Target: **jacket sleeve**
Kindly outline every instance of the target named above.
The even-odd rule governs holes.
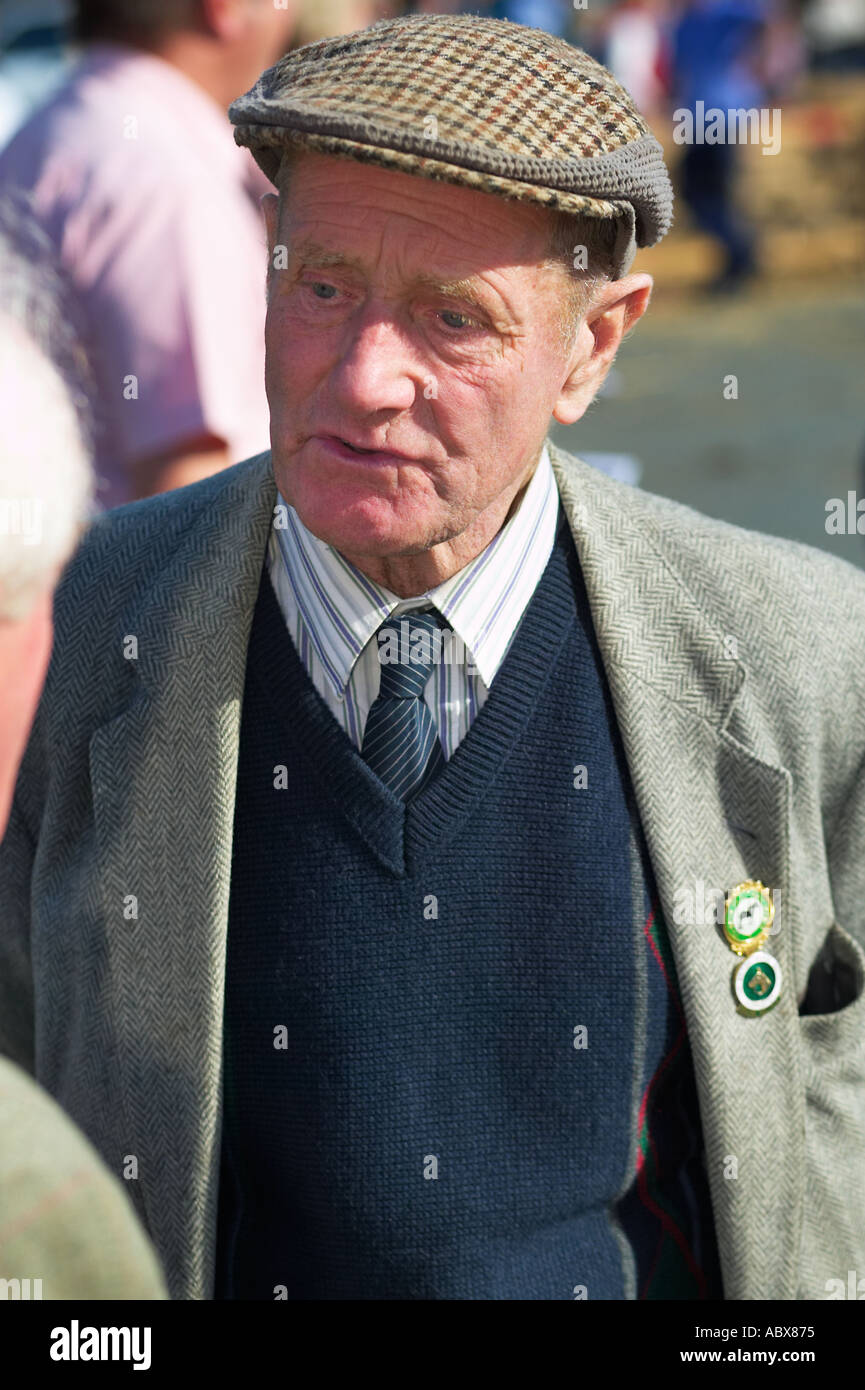
[[[6,833],[0,841],[0,1054],[10,1058],[31,1075],[35,1075],[35,1004],[31,952],[31,883],[36,855],[45,782],[42,732],[44,713],[44,696],[37,712],[19,772]]]
[[[8,828],[0,846],[0,1052],[14,1061],[26,1071],[34,1074],[34,1008],[29,929],[30,917],[30,889],[34,847],[16,796],[12,806]]]

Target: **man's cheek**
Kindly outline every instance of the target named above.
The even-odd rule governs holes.
[[[501,359],[493,349],[488,349],[476,356],[446,364],[440,374],[444,382],[456,393],[467,393],[479,402],[506,394],[509,371],[503,371]]]
[[[486,435],[502,412],[509,413],[511,409],[508,385],[487,363],[462,364],[455,370],[452,365],[444,368],[431,365],[416,398],[416,405],[426,406],[434,423],[434,432],[444,440]]]
[[[315,374],[309,357],[294,346],[268,350],[266,357],[265,385],[271,411],[283,416],[291,413],[301,402],[309,399]]]

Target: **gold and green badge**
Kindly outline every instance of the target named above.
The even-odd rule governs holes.
[[[774,908],[771,891],[759,881],[746,881],[734,887],[727,895],[725,911],[724,934],[732,950],[739,955],[748,955],[762,946],[769,934],[774,915]]]
[[[730,890],[726,898],[724,934],[729,945],[736,955],[744,958],[735,969],[733,980],[735,996],[741,1008],[749,1013],[760,1013],[770,1008],[777,1000],[781,992],[782,976],[780,964],[770,953],[762,948],[770,933],[774,917],[773,892],[759,881],[747,880]]]

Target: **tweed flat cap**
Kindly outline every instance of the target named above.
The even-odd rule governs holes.
[[[514,199],[538,202],[565,212],[617,220],[615,258],[618,276],[627,272],[637,248],[654,245],[672,223],[672,191],[661,148],[627,94],[606,69],[580,49],[542,31],[507,21],[469,15],[425,15],[382,21],[360,31],[309,44],[283,57],[228,109],[237,144],[248,146],[264,172],[275,182],[283,152],[291,145],[356,159]]]

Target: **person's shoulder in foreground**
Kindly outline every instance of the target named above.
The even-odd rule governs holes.
[[[33,1079],[8,1059],[0,1057],[0,1133],[5,1137],[0,1150],[0,1281],[5,1281],[6,1296],[59,1300],[160,1300],[168,1297],[156,1255],[119,1183],[90,1144],[55,1101]]]

